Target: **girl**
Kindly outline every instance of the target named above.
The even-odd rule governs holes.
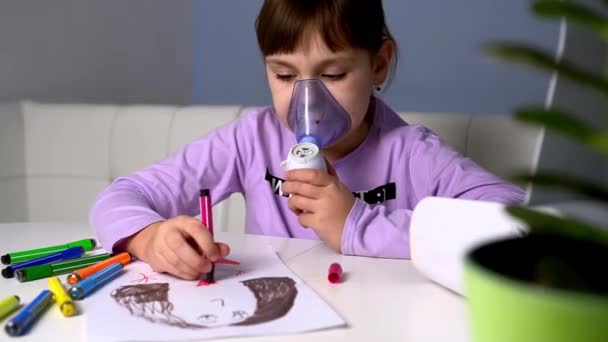
[[[198,196],[200,188],[211,188],[213,198],[220,201],[235,192],[243,192],[246,202],[246,233],[322,240],[333,249],[344,254],[409,259],[409,223],[413,208],[424,197],[435,196],[515,203],[523,200],[523,191],[489,173],[456,152],[425,127],[407,124],[388,106],[373,96],[373,91],[385,83],[395,59],[396,44],[385,23],[381,0],[265,0],[255,24],[258,41],[264,60],[274,106],[254,110],[237,120],[187,145],[169,158],[114,182],[99,195],[91,211],[91,224],[104,247],[115,252],[127,250],[139,259],[148,262],[156,272],[167,272],[186,279],[194,279],[211,270],[211,262],[229,254],[229,246],[215,241],[202,224],[192,216],[198,214]],[[283,171],[281,162],[296,141],[288,121],[288,112],[295,81],[319,78],[350,119],[349,129],[334,143],[321,149],[327,163],[327,172],[314,169]]]

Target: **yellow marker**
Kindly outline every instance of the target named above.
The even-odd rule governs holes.
[[[18,296],[14,295],[14,296],[7,297],[6,299],[0,300],[0,320],[19,307],[20,302],[20,298]]]
[[[74,315],[76,311],[75,306],[70,296],[68,295],[63,286],[57,277],[51,277],[48,281],[48,285],[50,290],[53,294],[56,303],[60,310],[64,316],[70,316]]]

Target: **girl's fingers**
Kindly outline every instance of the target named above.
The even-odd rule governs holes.
[[[183,244],[181,248],[173,250],[182,263],[190,269],[195,271],[202,272],[202,269],[209,263],[204,256],[200,254],[191,246],[187,242]]]
[[[217,247],[209,230],[204,227],[201,223],[194,219],[180,225],[179,227],[182,231],[188,235],[195,241],[197,246],[203,253],[206,257],[212,261],[216,260],[220,257],[220,253]]]
[[[220,256],[223,257],[224,257],[228,256],[230,252],[230,248],[229,245],[226,244],[221,242],[216,242],[216,244],[220,252]]]
[[[170,250],[188,267],[193,270],[200,271],[204,265],[204,256],[196,249],[198,249],[191,237],[183,233],[178,230],[174,230],[167,233],[165,237],[166,247],[160,247],[162,248],[166,248]],[[166,255],[170,257],[170,254]]]
[[[313,199],[317,199],[321,197],[323,189],[322,187],[302,182],[287,181],[282,184],[282,191],[287,194],[299,195]]]
[[[325,186],[329,185],[333,181],[334,177],[321,170],[317,169],[296,169],[288,171],[286,177],[288,181],[300,182],[318,186]]]
[[[291,210],[295,212],[299,210],[299,211],[304,212],[316,212],[316,205],[315,207],[316,200],[312,199],[299,195],[295,195],[290,197],[288,201],[288,206]]]
[[[171,265],[163,259],[162,260],[156,261],[155,265],[152,267],[153,271],[160,273],[167,273],[173,275],[182,279],[191,280],[197,279],[193,274],[187,273],[182,271]]]
[[[171,273],[181,278],[193,280],[199,278],[203,271],[194,269],[187,265],[179,258],[175,252],[170,249],[165,249],[162,255],[166,264],[167,272]]]
[[[288,201],[288,206],[291,211],[296,215],[300,215],[303,211],[295,207],[293,207]]]
[[[210,262],[226,256],[230,253],[230,249],[228,245],[224,243],[215,243],[211,234],[208,230],[201,222],[194,218],[185,216],[180,216],[171,220],[172,224],[167,226],[160,232],[152,249],[155,251],[154,256],[149,262],[155,271],[166,272],[184,279],[195,279],[200,278],[201,274],[209,272],[213,266]]]
[[[303,227],[308,228],[314,227],[314,214],[310,213],[303,213],[298,216],[298,221]]]

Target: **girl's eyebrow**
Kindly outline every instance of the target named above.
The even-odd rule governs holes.
[[[348,56],[339,56],[337,57],[331,57],[320,60],[317,64],[317,68],[322,68],[334,64],[347,63],[353,61],[355,58]],[[294,69],[296,69],[296,67],[290,63],[276,57],[268,57],[265,61],[269,64],[273,64],[283,66]]]
[[[274,64],[291,68],[295,68],[290,63],[273,57],[270,57],[266,59],[266,62],[269,64]]]

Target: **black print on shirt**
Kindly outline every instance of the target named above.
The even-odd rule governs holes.
[[[396,199],[396,183],[391,182],[368,191],[353,192],[353,195],[357,198],[364,200],[367,204],[378,204],[390,200]],[[282,192],[281,188],[282,184],[285,180],[271,174],[267,168],[266,170],[265,179],[269,184],[274,194],[285,197],[290,196]]]
[[[369,204],[377,204],[382,203],[386,201],[396,199],[396,183],[391,182],[368,191],[353,192],[354,196],[363,200]]]
[[[281,188],[282,184],[285,180],[274,176],[270,173],[268,169],[266,169],[266,171],[265,180],[270,183],[271,189],[273,190],[274,194],[279,195],[284,197],[288,197],[290,195],[283,193],[283,192]]]

